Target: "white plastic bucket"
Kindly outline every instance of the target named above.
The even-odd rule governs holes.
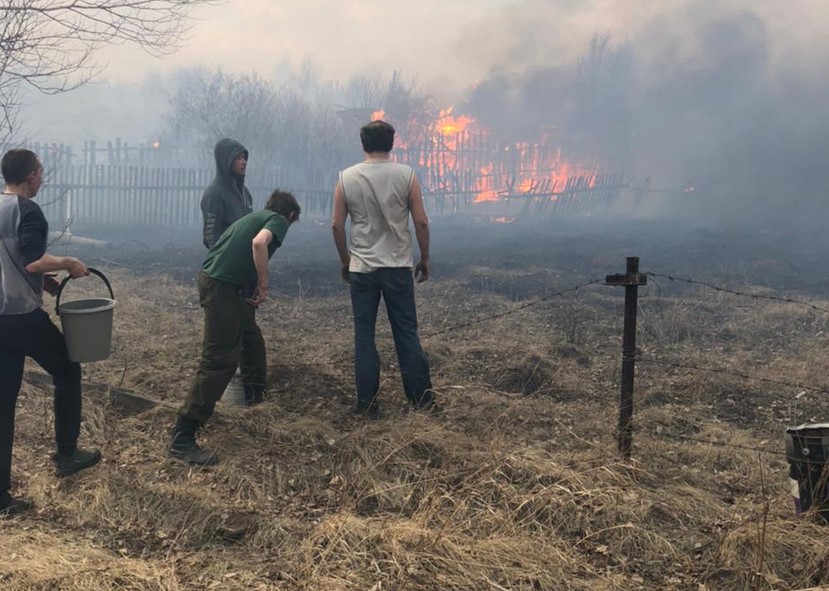
[[[61,322],[70,360],[77,362],[87,362],[107,359],[110,355],[114,308],[116,303],[110,283],[100,271],[90,268],[90,273],[99,276],[108,288],[111,298],[96,298],[80,299],[62,303],[60,300],[63,289],[70,277],[65,278],[60,285],[56,298],[56,306]]]

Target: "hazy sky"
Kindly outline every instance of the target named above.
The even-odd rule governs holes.
[[[362,0],[307,0],[289,2],[281,0],[231,0],[221,5],[202,7],[192,13],[196,18],[189,38],[175,54],[158,60],[133,47],[117,47],[102,53],[102,60],[109,64],[105,74],[111,80],[139,80],[149,69],[168,71],[194,65],[220,66],[228,70],[257,71],[267,76],[286,58],[296,64],[309,54],[325,77],[341,79],[354,72],[369,70],[388,71],[396,69],[430,80],[449,78],[468,80],[481,72],[480,63],[473,73],[468,71],[481,47],[463,49],[461,41],[464,33],[479,19],[520,2],[513,0],[388,0],[379,3]]]
[[[111,80],[134,81],[153,70],[167,71],[195,65],[218,66],[234,71],[257,71],[268,77],[286,59],[296,64],[309,54],[326,78],[342,79],[354,72],[370,70],[385,72],[396,69],[450,91],[462,89],[488,73],[490,69],[571,62],[594,32],[607,29],[618,41],[634,41],[640,51],[647,52],[648,38],[658,36],[660,30],[675,36],[678,51],[705,51],[705,48],[682,48],[682,22],[692,11],[704,16],[723,11],[749,9],[763,16],[775,44],[770,48],[773,59],[790,59],[800,65],[816,55],[823,57],[829,49],[822,28],[829,19],[829,3],[824,0],[788,0],[784,3],[779,0],[520,0],[386,0],[382,2],[363,0],[230,0],[222,5],[197,8],[191,34],[178,52],[158,60],[131,46],[112,48],[100,56],[109,65],[104,75]]]

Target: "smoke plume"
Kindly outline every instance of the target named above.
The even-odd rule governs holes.
[[[710,219],[739,216],[762,220],[814,216],[824,208],[829,184],[829,168],[825,164],[829,138],[829,85],[822,74],[829,63],[829,54],[814,24],[829,17],[829,8],[818,2],[797,1],[781,12],[780,3],[764,0],[749,2],[733,0],[677,0],[662,3],[528,0],[498,16],[499,28],[480,21],[463,33],[463,45],[484,41],[477,36],[488,35],[483,59],[491,60],[489,75],[475,84],[466,97],[465,108],[483,123],[507,139],[554,134],[570,155],[598,163],[602,168],[622,171],[632,178],[652,177],[654,184],[675,189],[685,213],[692,211]]]

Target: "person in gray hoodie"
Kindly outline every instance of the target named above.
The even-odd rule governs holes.
[[[229,227],[245,215],[252,213],[252,196],[244,184],[249,152],[240,142],[229,138],[223,138],[216,143],[214,150],[216,166],[216,177],[205,190],[201,202],[203,217],[203,242],[209,251]],[[243,332],[242,341],[242,358],[239,370],[243,387],[245,404],[250,406],[261,402],[266,385],[254,379],[258,372],[250,366],[249,360],[264,355],[265,344],[260,332]],[[244,286],[242,294],[249,298],[253,293],[254,286]]]
[[[246,148],[236,140],[224,138],[217,142],[214,149],[216,168],[216,176],[204,192],[201,202],[204,223],[203,230],[203,243],[208,250],[214,246],[223,232],[238,219],[252,212],[252,196],[244,185],[246,169],[249,154]]]

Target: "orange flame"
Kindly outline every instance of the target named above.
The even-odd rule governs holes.
[[[376,121],[384,119],[385,115],[385,111],[383,110],[377,110],[372,113],[371,117],[371,121]]]
[[[490,164],[480,169],[480,182],[482,189],[477,195],[473,202],[477,203],[498,200],[498,195],[494,187],[492,173],[495,165]]]
[[[471,117],[463,115],[456,117],[452,116],[453,109],[449,108],[440,112],[439,118],[436,124],[436,129],[442,134],[446,136],[455,136],[467,129],[474,120]]]
[[[598,171],[595,165],[585,165],[566,160],[550,134],[546,134],[539,143],[504,144],[493,140],[492,135],[469,115],[454,115],[452,107],[441,111],[432,122],[411,120],[400,125],[405,132],[395,139],[403,161],[419,168],[423,178],[424,193],[454,194],[471,196],[474,203],[496,202],[510,196],[520,195],[547,199],[552,202],[558,201],[560,194],[572,188],[590,188],[596,185]],[[385,111],[375,111],[372,120],[386,117]],[[411,145],[412,152],[405,151]]]

